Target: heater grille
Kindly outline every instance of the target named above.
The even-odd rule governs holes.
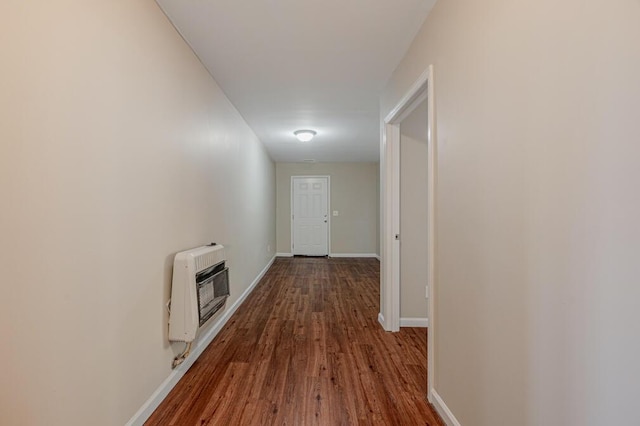
[[[228,276],[228,268],[224,267],[226,263],[222,262],[214,266],[206,269],[196,274],[196,284],[198,291],[199,325],[201,326],[221,308],[229,295]]]

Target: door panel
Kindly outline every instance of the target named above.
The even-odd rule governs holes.
[[[292,177],[292,240],[293,244],[292,253],[296,255],[302,255],[321,256],[328,255],[328,177]]]

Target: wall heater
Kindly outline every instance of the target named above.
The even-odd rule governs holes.
[[[215,313],[223,307],[229,294],[228,269],[225,265],[225,251],[222,245],[213,244],[177,253],[174,259],[169,321],[169,340],[190,343],[195,339],[199,328],[203,326]]]

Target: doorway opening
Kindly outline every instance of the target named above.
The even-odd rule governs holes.
[[[435,195],[436,186],[435,177],[436,160],[435,143],[435,109],[433,83],[433,66],[429,66],[386,117],[382,125],[381,170],[381,225],[382,229],[381,236],[382,259],[381,268],[381,309],[379,320],[385,330],[394,332],[400,329],[401,279],[401,243],[403,234],[411,233],[411,229],[401,229],[401,153],[400,148],[402,136],[401,125],[421,105],[426,106],[426,114],[423,118],[426,132],[426,157],[423,165],[426,177],[426,216],[425,220],[426,236],[426,253],[404,253],[418,259],[426,264],[426,279],[424,293],[427,297],[428,345],[427,343],[428,398],[431,402],[434,383],[434,350],[436,327],[434,319],[435,265]]]
[[[425,257],[428,252],[428,233],[426,217],[428,216],[428,171],[426,166],[428,159],[427,103],[425,94],[416,100],[408,110],[412,110],[399,121],[400,129],[399,154],[399,210],[400,250],[399,305],[400,327],[428,327],[428,296],[427,291],[428,271]]]

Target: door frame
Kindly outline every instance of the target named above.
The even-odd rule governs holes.
[[[327,182],[327,252],[326,256],[330,256],[331,252],[331,238],[330,240],[331,232],[331,207],[330,203],[331,197],[331,179],[330,175],[292,175],[290,181],[290,213],[289,217],[290,221],[290,248],[292,256],[294,255],[294,221],[293,217],[294,207],[294,179],[299,178],[325,178]]]
[[[385,330],[393,332],[399,331],[400,317],[400,242],[396,237],[400,232],[400,122],[426,97],[427,103],[427,129],[428,133],[427,146],[428,157],[426,166],[428,178],[427,187],[427,248],[428,324],[427,366],[428,376],[428,400],[432,401],[434,385],[435,321],[435,250],[436,237],[435,233],[436,209],[436,147],[434,85],[433,79],[434,67],[430,64],[385,118],[382,123],[381,164],[381,182],[382,226],[381,239],[382,255],[381,292],[384,296],[384,312],[380,314],[379,319]]]

